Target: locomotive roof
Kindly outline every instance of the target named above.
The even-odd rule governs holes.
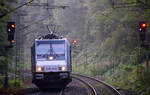
[[[52,41],[63,40],[67,40],[67,38],[63,38],[61,39],[35,39],[35,41]]]

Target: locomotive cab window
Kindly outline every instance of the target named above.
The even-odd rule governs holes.
[[[59,60],[65,60],[65,45],[64,41],[50,42],[44,41],[40,42],[42,41],[38,42],[37,43],[37,47],[36,52],[37,56],[37,60],[50,60],[54,61]]]

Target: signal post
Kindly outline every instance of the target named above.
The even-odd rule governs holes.
[[[16,28],[15,22],[7,22],[7,31],[6,29],[7,33],[7,40],[9,41],[9,45],[4,46],[1,48],[4,48],[6,52],[10,49],[11,48],[13,48],[13,43],[15,43],[14,36],[15,30],[15,26]],[[6,70],[4,72],[5,77],[4,78],[4,82],[3,86],[4,88],[8,88],[9,86],[8,79],[9,81],[8,74],[8,66],[7,61],[8,63],[7,59],[7,55],[8,57],[7,53],[6,53],[2,56],[5,56],[6,68]]]
[[[147,50],[146,51],[146,56],[143,56],[147,58],[145,58],[146,60],[146,70],[148,70],[148,61],[149,55],[148,57],[148,52],[147,52],[149,48],[149,45],[146,41],[146,35],[148,23],[145,21],[141,21],[140,23],[139,21],[139,26],[138,30],[139,34],[139,44],[140,44],[139,48],[140,46],[139,51],[139,56],[138,61],[139,59],[139,64],[137,65],[138,67],[137,68],[138,72],[137,70],[137,74],[141,79],[143,75],[142,73],[143,69],[142,64],[142,50],[141,49]]]

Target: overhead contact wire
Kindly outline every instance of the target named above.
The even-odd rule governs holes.
[[[27,5],[28,4],[33,2],[35,0],[32,0],[19,6],[11,10],[6,13],[5,13],[2,15],[0,15],[0,19],[6,16],[11,13],[12,13],[21,8]]]

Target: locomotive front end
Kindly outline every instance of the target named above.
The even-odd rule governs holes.
[[[33,82],[33,83],[37,85],[40,88],[61,88],[66,86],[71,80],[70,71],[71,73],[71,50],[69,42],[65,39],[52,39],[48,40],[35,40],[34,48],[35,54],[34,58],[35,60],[36,61],[32,62]]]

